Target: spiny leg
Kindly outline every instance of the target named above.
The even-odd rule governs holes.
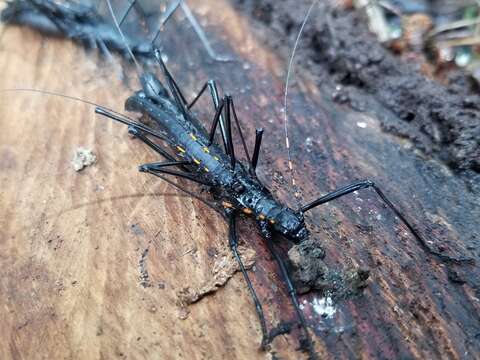
[[[161,56],[161,53],[159,49],[155,49],[154,54],[157,61],[161,68],[164,75],[167,80],[168,86],[170,91],[174,98],[177,105],[180,108],[186,120],[188,117],[185,106],[187,102],[185,98],[179,88],[165,64]]]
[[[242,145],[249,164],[251,164],[251,160],[247,147],[244,135],[237,116],[234,103],[232,97],[228,94],[227,98],[229,105],[230,105],[234,120],[241,139]]]
[[[300,340],[300,348],[301,350],[309,353],[311,359],[317,358],[314,352],[313,344],[312,340],[308,331],[308,327],[303,313],[301,309],[297,298],[297,294],[292,282],[286,266],[284,261],[281,257],[277,252],[274,246],[270,230],[267,227],[266,223],[262,225],[261,224],[261,228],[264,239],[270,252],[276,261],[278,265],[283,278],[287,286],[287,289],[297,316],[300,322],[300,325],[304,333],[305,337]]]
[[[202,202],[209,207],[215,211],[221,213],[221,209],[219,208],[218,208],[217,204],[211,202],[199,196],[193,192],[187,189],[172,181],[166,177],[160,174],[154,173],[150,173],[153,175],[161,179],[171,185],[177,189],[194,198]]]
[[[170,161],[176,161],[176,159],[170,154],[165,150],[157,144],[150,140],[142,131],[135,127],[131,126],[128,127],[128,132],[136,138],[140,140],[156,152],[161,155],[165,158]]]
[[[263,135],[263,129],[256,129],[256,135],[255,140],[254,151],[252,156],[251,169],[254,175],[256,173],[256,169],[258,161],[261,143]]]
[[[405,217],[389,199],[385,195],[377,185],[372,181],[367,180],[354,183],[338,189],[323,196],[303,206],[299,211],[306,212],[320,205],[328,202],[358,190],[369,188],[373,188],[377,194],[381,199],[400,219],[414,236],[421,246],[426,252],[431,254],[446,262],[461,263],[468,262],[472,262],[473,258],[457,258],[446,255],[431,249],[426,242],[408,221]]]
[[[220,106],[221,99],[219,98],[217,86],[215,80],[208,80],[203,86],[199,92],[196,96],[190,103],[186,108],[191,109],[203,94],[207,88],[209,88],[212,99],[214,107],[217,113]],[[223,142],[226,153],[228,153],[226,134],[223,117],[220,111],[219,118],[220,128]],[[213,138],[210,138],[209,146],[213,142]],[[215,122],[215,130],[217,125]],[[224,104],[222,100],[222,107]]]
[[[97,106],[95,109],[95,113],[104,116],[121,123],[138,129],[161,140],[168,141],[168,139],[161,133],[142,124],[138,123],[127,117],[121,114],[112,111],[108,109],[103,107]]]
[[[225,104],[223,98],[220,102],[213,119],[209,133],[209,137],[208,146],[210,146],[213,142],[218,123],[219,123],[221,116],[223,108]]]
[[[191,181],[197,183],[208,186],[211,186],[211,183],[202,179],[195,175],[186,172],[182,172],[174,170],[171,170],[165,167],[184,165],[186,162],[173,161],[175,162],[156,163],[152,163],[144,164],[139,166],[139,171],[149,173],[154,175],[160,173],[180,177]]]
[[[162,59],[160,50],[155,49],[154,53],[157,60],[161,67],[164,74],[167,79],[170,91],[174,97],[177,104],[180,108],[183,114],[186,119],[188,118],[187,112],[185,106],[189,109],[192,107],[205,90],[207,86],[210,90],[214,105],[217,111],[220,105],[220,101],[218,96],[218,92],[215,81],[211,80],[206,83],[202,88],[202,89],[189,106],[187,102],[178,85],[169,71]],[[229,151],[226,128],[221,113],[219,119],[220,120],[220,124],[222,139],[224,143],[225,150],[228,155]]]
[[[225,100],[226,104],[224,108],[225,112],[225,122],[227,138],[228,152],[230,157],[232,170],[233,169],[235,168],[236,161],[234,149],[232,132],[231,115],[231,97],[229,100],[229,96],[225,96]]]
[[[229,218],[229,245],[232,252],[239,265],[240,269],[242,273],[255,306],[255,307],[260,324],[262,333],[262,349],[265,349],[266,345],[271,341],[268,335],[265,318],[262,306],[254,289],[248,274],[243,263],[241,258],[238,252],[238,239],[236,229],[236,216],[233,211],[228,214]]]

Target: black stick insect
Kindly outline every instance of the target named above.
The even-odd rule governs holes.
[[[153,120],[160,129],[160,132],[100,107],[95,108],[97,113],[127,125],[130,133],[165,158],[165,161],[144,164],[139,167],[139,171],[163,178],[168,174],[207,186],[214,197],[222,206],[222,210],[229,222],[229,246],[238,263],[254,303],[262,331],[262,348],[272,340],[272,333],[268,332],[263,309],[238,251],[237,220],[239,215],[249,216],[257,222],[268,249],[277,263],[281,274],[284,280],[302,332],[300,348],[309,353],[311,358],[316,358],[306,320],[300,308],[296,291],[284,260],[279,254],[273,241],[275,237],[280,236],[296,244],[300,243],[308,239],[310,235],[304,220],[304,214],[311,209],[358,190],[372,188],[379,197],[405,225],[426,251],[445,261],[461,262],[468,259],[456,259],[430,249],[425,241],[400,211],[374,182],[369,180],[361,181],[342,187],[295,209],[290,208],[276,200],[270,191],[261,183],[255,174],[260,152],[263,130],[257,128],[252,156],[250,156],[235,108],[232,96],[226,95],[220,98],[215,81],[211,80],[205,83],[198,94],[191,102],[187,101],[178,85],[164,63],[160,51],[155,49],[154,54],[166,81],[166,87],[153,73],[141,73],[139,78],[143,88],[127,99],[125,106],[126,110],[136,112]],[[209,131],[205,129],[190,110],[208,88],[215,108],[215,113]],[[232,132],[234,126],[238,131],[248,163],[244,164],[236,158]],[[150,138],[156,138],[170,147],[176,155],[172,155]],[[223,148],[213,140],[219,126]],[[120,33],[120,28],[115,20]]]
[[[191,195],[204,201],[195,194],[170,181],[165,175],[182,178],[208,187],[229,222],[229,246],[240,268],[255,306],[262,333],[262,347],[266,347],[276,334],[268,331],[262,305],[257,295],[238,251],[237,220],[240,215],[249,216],[257,222],[268,249],[277,263],[284,280],[302,332],[301,349],[309,353],[310,358],[317,358],[309,332],[307,323],[298,301],[296,291],[287,269],[287,265],[276,249],[274,238],[281,237],[297,244],[307,240],[310,235],[304,220],[304,214],[311,209],[361,189],[372,188],[379,197],[399,218],[422,246],[424,250],[445,261],[460,262],[470,259],[456,259],[431,250],[421,236],[374,182],[368,180],[360,181],[338,189],[295,209],[289,207],[279,202],[267,188],[260,182],[256,175],[263,134],[263,130],[257,128],[253,152],[250,156],[231,95],[220,97],[215,81],[209,80],[191,102],[187,102],[181,90],[163,61],[160,50],[155,49],[153,54],[165,78],[165,85],[153,74],[141,70],[128,43],[124,40],[124,45],[139,69],[141,89],[127,99],[125,105],[126,110],[137,112],[153,120],[159,129],[150,127],[105,107],[97,106],[95,112],[126,125],[129,132],[164,158],[164,161],[140,165],[139,170],[163,179]],[[209,90],[215,107],[215,112],[210,129],[206,130],[190,110],[207,90]],[[244,164],[236,158],[232,132],[234,127],[238,130],[248,163]],[[109,0],[107,2],[116,26],[123,39],[119,24],[114,15]],[[220,127],[221,146],[215,142],[215,135]],[[175,155],[169,152],[161,143],[168,145]],[[206,202],[214,209],[218,208],[214,203]]]
[[[128,35],[121,33],[97,11],[93,5],[69,0],[61,2],[53,0],[13,0],[7,1],[7,5],[1,14],[1,20],[5,22],[28,26],[50,35],[63,36],[83,44],[90,48],[99,48],[104,55],[111,57],[110,50],[125,54],[125,44],[128,44],[131,51],[136,57],[148,59],[152,57],[154,47],[160,36],[162,28],[180,8],[209,55],[214,61],[232,61],[227,57],[218,55],[212,47],[205,33],[188,6],[183,0],[174,0],[167,6],[160,19],[158,29],[151,40],[147,40],[137,34]],[[118,23],[121,27],[126,21],[133,9],[144,19],[150,16],[148,11],[144,9],[139,0],[129,0],[128,4]]]

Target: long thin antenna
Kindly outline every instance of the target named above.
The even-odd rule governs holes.
[[[142,69],[134,55],[130,47],[127,42],[122,30],[121,29],[117,19],[114,13],[110,0],[106,0],[109,10],[110,13],[113,19],[115,25],[122,39],[129,54],[134,62],[136,66],[139,77],[142,72],[143,72]]]
[[[112,109],[96,103],[94,102],[77,97],[63,94],[51,91],[29,88],[10,88],[6,89],[0,89],[0,93],[5,92],[17,92],[15,91],[24,92],[29,92],[41,94],[51,96],[58,97],[83,103],[89,105],[105,109],[115,114],[131,121],[135,122],[135,120],[119,112]]]
[[[284,126],[285,138],[288,160],[288,165],[291,178],[292,185],[296,187],[296,182],[295,182],[293,165],[291,156],[289,136],[288,127],[288,102],[287,104],[288,96],[288,91],[290,79],[290,76],[293,70],[293,63],[296,51],[302,34],[305,26],[315,5],[317,4],[319,0],[314,0],[310,6],[307,12],[303,21],[300,29],[297,35],[293,50],[289,62],[288,69],[285,83],[284,102]]]

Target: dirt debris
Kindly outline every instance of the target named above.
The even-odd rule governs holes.
[[[187,285],[177,292],[178,303],[182,307],[195,303],[202,299],[203,297],[216,291],[227,283],[230,278],[240,269],[237,261],[234,257],[229,248],[225,248],[218,256],[214,264],[212,271],[212,277],[199,286],[195,285]],[[253,249],[239,246],[238,250],[242,259],[246,269],[251,269],[255,262],[256,253]]]
[[[84,169],[85,167],[93,165],[96,161],[97,159],[95,153],[90,149],[82,147],[78,147],[75,151],[74,156],[71,162],[72,166],[73,166],[74,170],[78,172]]]
[[[289,250],[288,255],[293,268],[293,280],[299,294],[307,293],[312,290],[316,290],[335,299],[343,299],[358,294],[366,287],[370,272],[366,269],[359,268],[359,269],[348,270],[344,272],[331,269],[324,263],[325,253],[324,249],[314,240],[307,240],[294,246]]]

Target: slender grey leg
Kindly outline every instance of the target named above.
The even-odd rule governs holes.
[[[292,282],[284,261],[277,252],[272,241],[272,236],[267,224],[265,223],[261,225],[262,234],[270,252],[278,264],[281,274],[287,286],[287,289],[291,299],[292,304],[294,308],[301,327],[304,333],[304,337],[300,339],[300,349],[308,353],[310,359],[316,359],[316,355],[314,351],[312,340],[308,331],[308,327],[303,312],[300,307],[297,297],[297,294]]]
[[[472,262],[473,258],[467,258],[463,257],[459,258],[452,257],[431,249],[427,242],[420,235],[408,221],[404,215],[397,208],[386,196],[374,182],[369,180],[363,180],[338,189],[323,196],[303,206],[299,211],[306,212],[320,205],[328,202],[358,190],[369,188],[373,188],[374,190],[381,199],[400,219],[414,236],[423,249],[427,252],[437,257],[441,260],[447,262],[457,263]]]
[[[229,216],[229,245],[232,252],[239,265],[240,269],[242,273],[248,288],[256,309],[257,315],[259,319],[262,333],[262,349],[266,346],[270,340],[268,335],[265,318],[262,306],[254,289],[248,274],[238,252],[238,241],[236,229],[236,216],[234,211],[227,215]]]

